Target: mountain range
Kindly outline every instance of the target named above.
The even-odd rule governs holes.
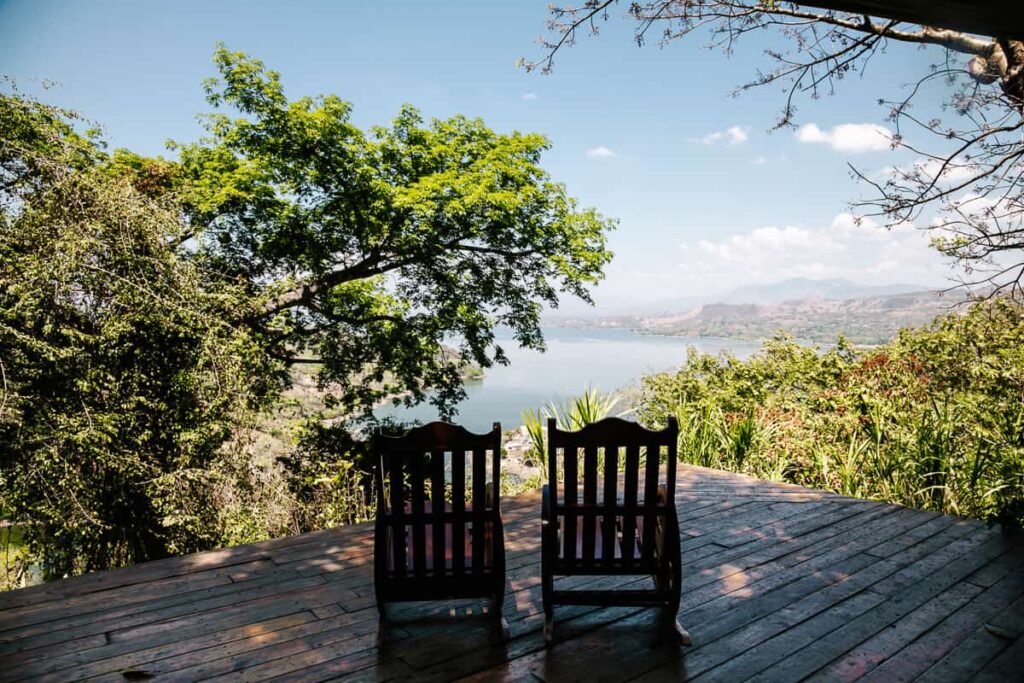
[[[840,333],[854,343],[870,345],[882,343],[892,338],[901,328],[925,325],[939,315],[965,309],[966,293],[956,291],[944,293],[921,285],[901,284],[872,286],[855,284],[841,279],[818,280],[795,278],[771,284],[736,288],[716,302],[677,307],[674,312],[642,313],[573,318],[551,321],[559,325],[586,327],[593,326],[630,328],[648,334],[695,337],[699,336],[762,339],[781,330],[803,340],[832,344]]]

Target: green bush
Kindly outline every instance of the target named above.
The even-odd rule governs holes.
[[[805,347],[782,335],[766,341],[760,353],[744,361],[728,354],[716,356],[691,352],[680,371],[645,377],[637,411],[642,422],[659,426],[672,414],[680,420],[680,458],[686,462],[901,504],[1001,522],[1008,526],[1020,526],[1024,516],[1024,308],[1006,301],[977,303],[966,312],[944,315],[925,328],[902,331],[895,340],[876,348],[855,350],[842,338],[829,350]]]

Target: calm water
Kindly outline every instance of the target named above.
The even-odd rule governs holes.
[[[578,395],[588,386],[605,392],[637,384],[643,374],[678,367],[684,362],[688,346],[711,354],[727,349],[742,359],[761,347],[759,343],[716,338],[658,337],[641,335],[624,329],[584,329],[544,328],[548,350],[544,353],[520,349],[507,331],[498,331],[496,335],[510,359],[510,366],[495,366],[486,370],[486,377],[466,385],[468,398],[460,404],[456,421],[477,432],[488,431],[494,421],[501,421],[504,430],[521,425],[521,413],[528,408],[539,408],[552,401],[560,402],[567,397]],[[389,407],[378,410],[377,414],[424,421],[438,419],[434,406],[421,405],[411,409]]]

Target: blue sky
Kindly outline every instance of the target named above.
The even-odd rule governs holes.
[[[942,284],[949,271],[920,232],[855,225],[847,214],[849,201],[867,192],[849,178],[848,161],[871,173],[912,159],[875,144],[877,133],[862,124],[885,125],[885,111],[876,100],[895,96],[941,55],[934,50],[894,45],[869,68],[867,79],[847,78],[833,97],[799,100],[797,123],[807,128],[769,132],[783,99],[780,88],[757,89],[735,98],[729,93],[767,63],[762,51],[784,46],[778,35],[750,36],[731,57],[705,49],[703,38],[637,48],[623,5],[597,38],[586,37],[559,55],[553,75],[524,72],[515,61],[541,55],[536,39],[544,30],[546,2],[211,2],[0,0],[0,74],[14,77],[22,89],[36,93],[43,78],[57,84],[41,95],[45,100],[79,110],[102,125],[110,144],[149,154],[162,154],[168,137],[186,142],[200,135],[195,115],[209,109],[202,98],[201,80],[213,74],[211,55],[216,41],[253,55],[280,72],[289,96],[334,92],[355,104],[354,122],[364,126],[388,122],[403,102],[413,103],[428,116],[479,115],[494,129],[543,132],[553,141],[543,165],[577,197],[621,222],[609,241],[617,256],[596,296],[602,312],[692,297],[710,299],[738,285],[770,282],[792,276],[844,277],[857,282]],[[922,106],[937,105],[939,93],[926,93]]]

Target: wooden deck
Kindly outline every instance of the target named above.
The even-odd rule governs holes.
[[[0,679],[9,680],[219,680],[425,679],[643,681],[691,679],[728,681],[863,680],[878,681],[1020,680],[1024,658],[1024,545],[978,522],[853,499],[687,466],[680,473],[679,507],[684,565],[681,619],[696,643],[688,650],[679,649],[653,610],[560,607],[556,612],[556,644],[543,646],[539,559],[539,495],[504,500],[509,577],[504,609],[513,637],[503,644],[479,602],[427,603],[399,607],[380,641],[372,581],[372,526],[362,525],[159,561],[0,594]]]

